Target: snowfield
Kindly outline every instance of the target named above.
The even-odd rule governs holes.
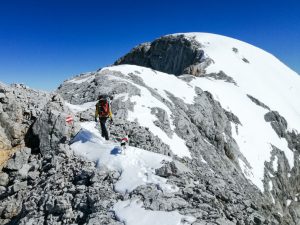
[[[72,142],[71,147],[76,154],[81,155],[92,161],[97,162],[97,167],[101,168],[105,167],[111,170],[117,171],[120,173],[120,177],[115,186],[115,190],[122,193],[130,192],[140,185],[145,185],[151,183],[159,185],[162,190],[168,192],[174,192],[178,191],[178,187],[168,184],[166,179],[155,175],[155,169],[160,168],[163,161],[171,161],[171,158],[160,154],[151,152],[137,148],[128,146],[124,153],[121,149],[119,143],[115,143],[111,141],[108,142],[104,140],[96,127],[98,125],[94,122],[85,122],[81,124],[82,128]]]

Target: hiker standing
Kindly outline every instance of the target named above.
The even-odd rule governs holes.
[[[96,105],[95,116],[95,122],[97,122],[97,118],[99,117],[100,124],[101,128],[102,136],[103,137],[107,140],[109,140],[109,135],[106,126],[106,122],[109,117],[113,122],[111,109],[110,104],[110,96],[106,95],[101,95],[98,97],[98,101]]]

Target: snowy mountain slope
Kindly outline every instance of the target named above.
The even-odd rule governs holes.
[[[180,157],[191,157],[190,153],[185,144],[185,141],[179,137],[174,131],[175,129],[171,109],[167,106],[173,102],[168,97],[168,92],[186,102],[192,103],[196,94],[193,88],[185,82],[171,75],[151,70],[151,69],[134,66],[121,66],[115,67],[110,67],[104,68],[99,72],[104,71],[109,74],[111,72],[121,72],[125,77],[123,78],[110,74],[108,79],[113,82],[126,83],[135,86],[141,93],[137,95],[130,97],[130,100],[133,104],[133,110],[128,112],[127,121],[136,121],[141,125],[150,129],[153,134],[158,135],[165,144],[169,145],[174,154]],[[167,124],[164,124],[170,129],[166,132],[155,124],[158,118],[152,110],[156,108],[163,109],[166,115]],[[94,102],[88,102],[79,106],[83,109],[90,107],[93,107]],[[152,95],[151,91],[156,91],[163,99],[159,100],[154,96]],[[129,99],[125,92],[123,95],[117,95],[116,98],[124,98],[124,101]],[[84,82],[89,78],[85,77],[81,79],[76,78],[76,82]],[[136,77],[138,77],[142,83],[130,81]],[[69,105],[76,111],[76,105]],[[165,83],[170,84],[165,88]],[[147,88],[143,86],[147,83]],[[68,82],[73,82],[73,80],[69,80]],[[167,103],[163,101],[168,101],[168,105]],[[176,90],[182,90],[179,92]]]
[[[17,151],[0,172],[0,224],[110,224],[114,225],[153,224],[187,225],[210,224],[263,224],[298,225],[300,220],[300,162],[299,103],[295,100],[299,94],[299,77],[270,54],[243,42],[222,36],[200,33],[166,35],[149,43],[139,45],[115,63],[120,65],[110,66],[97,71],[79,75],[64,82],[54,94],[49,95],[43,104],[35,111],[37,93],[33,92],[29,99],[24,95],[23,86],[11,86],[11,91],[0,93],[0,126],[14,124],[15,112],[19,122],[26,125],[26,129],[18,141],[27,143],[27,147]],[[99,94],[113,95],[112,107],[114,123],[107,123],[110,134],[110,141],[104,141],[94,120],[95,103]],[[125,136],[129,136],[129,146],[124,155],[120,150],[118,140]],[[15,141],[14,135],[20,126],[12,125],[8,133]],[[66,117],[73,117],[73,122],[67,122]]]
[[[296,100],[300,93],[300,79],[298,74],[289,68],[272,55],[258,48],[244,42],[234,39],[218,35],[199,33],[190,33],[185,35],[186,37],[195,39],[201,44],[206,56],[214,60],[206,69],[206,73],[217,73],[221,71],[233,78],[237,83],[238,86],[246,93],[257,98],[272,109],[278,111],[286,119],[289,124],[293,124],[294,129],[300,130],[300,112],[299,114],[300,102]],[[248,62],[242,61],[246,58]]]
[[[291,214],[287,211],[297,204],[294,200],[298,192],[298,178],[300,143],[298,132],[300,128],[299,114],[300,106],[296,99],[299,95],[300,77],[288,68],[272,55],[243,42],[222,36],[202,33],[188,33],[171,35],[160,38],[149,44],[145,44],[147,51],[138,52],[144,47],[138,47],[119,60],[118,65],[104,68],[96,72],[83,75],[67,81],[59,87],[58,91],[68,103],[71,108],[77,109],[79,119],[86,121],[93,120],[93,105],[99,94],[106,93],[115,95],[112,105],[116,124],[109,126],[113,136],[118,136],[119,133],[131,135],[131,144],[141,148],[171,156],[185,163],[202,182],[210,183],[211,177],[219,173],[226,185],[221,188],[224,192],[231,192],[230,200],[237,193],[241,193],[247,200],[249,192],[253,201],[263,204],[273,204],[274,210],[290,222]],[[184,74],[178,76],[158,71],[158,69],[172,71],[173,67],[178,73],[178,68],[173,62],[184,63],[182,72],[190,72],[194,75]],[[182,52],[177,55],[168,54],[168,51],[174,53],[174,49]],[[257,187],[261,192],[249,185],[249,181]],[[135,65],[123,65],[128,60]],[[217,181],[213,186],[220,187]],[[243,180],[244,176],[250,180]]]
[[[190,33],[185,35],[189,38],[193,38],[201,43],[207,57],[213,59],[213,63],[206,68],[206,73],[217,73],[221,71],[234,79],[237,85],[230,84],[206,78],[197,78],[190,83],[210,92],[221,103],[222,107],[236,115],[240,120],[241,124],[238,128],[238,132],[233,131],[234,136],[242,152],[250,164],[251,168],[246,168],[245,174],[263,191],[263,185],[261,181],[264,176],[264,162],[270,160],[271,144],[284,151],[291,168],[294,166],[293,149],[289,149],[287,141],[283,138],[279,138],[270,125],[265,121],[264,115],[269,111],[256,105],[246,96],[250,95],[258,99],[273,110],[278,111],[287,121],[290,130],[295,129],[300,131],[300,102],[296,100],[300,93],[300,76],[291,70],[272,55],[262,50],[243,42],[222,36],[207,34]],[[247,59],[246,63],[243,59]]]
[[[269,53],[244,42],[223,36],[205,33],[187,33],[185,34],[175,34],[169,36],[183,36],[192,42],[196,41],[204,52],[203,58],[210,59],[210,62],[205,68],[206,75],[198,77],[187,84],[193,87],[199,87],[203,90],[208,91],[213,95],[216,100],[220,102],[223,108],[231,112],[238,117],[241,123],[237,128],[232,130],[234,136],[243,154],[248,162],[239,161],[242,167],[246,176],[263,191],[263,185],[262,180],[264,176],[264,162],[270,160],[272,148],[271,144],[283,151],[289,162],[289,166],[292,168],[294,164],[294,149],[289,149],[287,141],[275,133],[270,124],[265,121],[264,116],[269,110],[260,107],[254,104],[248,96],[249,95],[255,98],[273,110],[276,111],[287,120],[288,126],[288,130],[300,130],[300,102],[296,100],[300,93],[300,79],[299,75],[290,69]],[[228,80],[216,80],[209,74],[218,74],[222,73],[233,82],[225,82]]]
[[[270,161],[271,153],[272,149],[271,144],[284,151],[290,166],[292,168],[294,164],[293,153],[288,147],[287,141],[283,138],[281,138],[275,133],[270,124],[265,121],[264,116],[268,110],[257,105],[248,97],[249,93],[243,87],[239,86],[239,82],[235,85],[231,83],[213,79],[198,77],[188,83],[176,77],[149,69],[131,65],[121,65],[104,69],[103,70],[117,71],[129,76],[129,74],[134,74],[140,78],[147,86],[156,91],[165,99],[171,102],[168,98],[168,93],[180,98],[185,102],[189,104],[193,103],[193,99],[196,95],[195,91],[195,87],[199,87],[203,90],[207,90],[221,103],[222,107],[231,112],[239,118],[241,125],[236,126],[232,123],[232,133],[239,146],[242,153],[248,161],[244,162],[240,158],[240,163],[246,176],[263,191],[264,165],[264,161]],[[189,156],[188,150],[182,150],[186,148],[182,140],[175,133],[172,139],[161,129],[154,124],[156,117],[151,114],[151,108],[156,107],[163,109],[167,112],[170,123],[170,127],[174,132],[174,126],[170,109],[162,102],[153,97],[147,89],[136,84],[133,85],[144,91],[140,96],[136,96],[129,99],[135,104],[133,111],[129,111],[128,120],[133,121],[137,120],[139,124],[149,128],[152,132],[160,137],[162,141],[169,145],[175,154],[179,156]],[[250,94],[253,96],[260,96],[259,99],[265,99],[258,89],[255,93],[255,83]],[[292,107],[297,107],[287,103],[276,107],[289,108],[293,113]],[[109,79],[127,82],[129,81],[112,75]],[[290,129],[298,128],[290,125]],[[272,105],[267,105],[273,109]],[[248,81],[249,86],[251,81]],[[276,99],[276,92],[274,95]]]

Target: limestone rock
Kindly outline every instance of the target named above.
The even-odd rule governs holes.
[[[11,170],[19,170],[24,166],[22,165],[26,164],[29,158],[31,151],[31,149],[29,148],[23,148],[22,150],[18,151],[14,154],[13,158],[12,158],[7,162],[6,169]]]
[[[131,52],[126,55],[115,62],[115,65],[126,64],[130,64],[142,66],[151,68],[155,70],[161,71],[166,73],[178,75],[184,74],[201,75],[205,73],[205,69],[211,62],[210,58],[206,58],[200,44],[192,39],[188,39],[182,35],[169,35],[157,39],[151,43],[145,43],[138,46],[131,50]]]
[[[9,177],[7,173],[3,172],[1,172],[0,175],[0,186],[6,186],[7,185],[9,181]]]
[[[45,155],[57,150],[60,143],[61,144],[68,143],[71,139],[79,130],[79,125],[78,127],[75,117],[73,123],[68,124],[66,121],[67,116],[72,115],[72,114],[68,107],[65,106],[64,101],[59,95],[53,95],[51,99],[45,107],[43,112],[37,120],[33,125],[33,134],[39,141],[39,147],[42,154]]]

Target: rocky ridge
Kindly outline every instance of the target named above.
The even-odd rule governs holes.
[[[296,198],[299,191],[299,163],[296,159],[294,168],[289,168],[284,154],[274,146],[270,163],[266,161],[265,180],[265,192],[261,193],[256,187],[247,180],[241,170],[238,160],[242,156],[238,146],[232,135],[233,126],[240,124],[239,117],[222,108],[220,104],[209,92],[197,89],[193,104],[187,104],[181,99],[168,92],[168,99],[139,79],[139,70],[127,75],[116,68],[113,67],[80,76],[74,80],[86,79],[82,82],[65,81],[58,89],[57,93],[51,96],[46,94],[33,92],[42,101],[38,101],[30,94],[29,98],[34,101],[15,100],[28,95],[18,93],[25,88],[21,86],[9,87],[10,95],[5,91],[5,100],[1,104],[4,113],[11,118],[18,109],[31,109],[36,102],[41,102],[35,111],[29,111],[29,117],[21,116],[18,123],[26,125],[18,138],[14,138],[1,123],[3,130],[3,140],[9,141],[9,147],[24,142],[23,146],[6,164],[0,174],[0,224],[123,224],[111,209],[118,200],[141,199],[146,210],[167,211],[175,210],[184,215],[192,215],[196,220],[192,225],[208,224],[298,224],[300,216],[300,207]],[[180,191],[173,193],[165,193],[155,185],[140,186],[130,193],[123,194],[115,192],[114,187],[120,176],[119,171],[110,171],[104,167],[100,170],[96,168],[96,164],[74,154],[68,145],[78,131],[81,121],[93,121],[94,108],[90,107],[84,111],[72,112],[67,104],[79,105],[96,101],[98,94],[111,94],[115,96],[112,106],[115,123],[109,125],[112,137],[117,138],[125,134],[130,137],[130,145],[170,156],[175,160],[156,170],[157,175],[168,178],[168,182],[177,186]],[[199,44],[185,40],[183,36],[166,36],[151,43],[140,46],[118,61],[117,64],[130,63],[178,75],[186,73],[194,75],[205,75],[204,65],[210,61],[204,58],[203,52],[199,50]],[[135,106],[130,97],[142,95],[137,85],[144,87],[158,100],[164,102],[171,111],[174,118],[175,131],[171,130],[165,109],[157,107],[150,110],[156,117],[155,125],[170,135],[174,132],[185,141],[193,158],[180,158],[173,154],[169,147],[147,128],[126,119]],[[288,131],[286,120],[277,112],[272,110],[259,100],[251,96],[252,102],[270,110],[265,116],[266,122],[270,123],[276,133],[287,140],[290,148],[294,150],[295,159],[299,158],[300,138],[296,131]],[[235,83],[230,77],[221,73],[211,77]],[[66,115],[73,115],[74,123],[68,125],[65,121]],[[181,52],[178,59],[171,58],[174,52]],[[183,80],[192,80],[193,76],[179,76]],[[275,170],[273,165],[277,159],[278,166]],[[179,62],[172,66],[172,60]],[[160,58],[160,53],[165,61]]]

